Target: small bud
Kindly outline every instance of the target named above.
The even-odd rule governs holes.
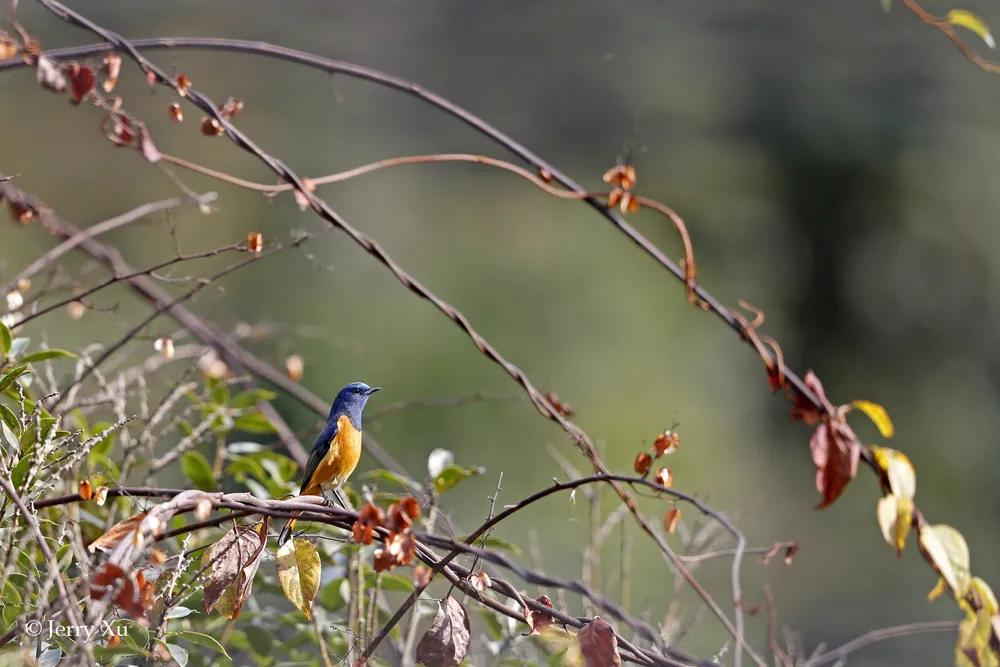
[[[102,87],[106,93],[111,93],[117,83],[122,63],[122,58],[117,54],[112,53],[107,55],[103,61],[103,65],[101,69],[105,77]]]
[[[304,359],[298,354],[289,355],[285,360],[285,367],[287,376],[292,380],[296,382],[301,381],[304,375]]]
[[[183,73],[177,76],[176,83],[178,92],[182,97],[187,95],[189,89],[191,84],[190,79]]]
[[[673,453],[679,446],[679,435],[675,432],[668,429],[657,436],[653,443],[656,453],[656,457],[658,458],[664,455]]]
[[[5,35],[6,36],[0,37],[0,60],[6,60],[14,58],[18,52],[18,47],[16,42],[11,38]]]
[[[154,342],[154,350],[158,352],[166,359],[172,359],[175,354],[175,349],[173,340],[169,337],[159,337]]]
[[[7,293],[6,297],[7,309],[10,311],[15,311],[21,308],[24,302],[23,295],[16,289]]]
[[[107,486],[99,486],[94,495],[96,503],[100,506],[105,506],[107,499],[109,490]]]
[[[168,110],[170,118],[174,121],[179,123],[183,121],[183,112],[179,104],[174,103],[169,106]]]
[[[78,492],[82,500],[86,501],[90,500],[93,494],[93,490],[90,482],[86,479],[81,479],[78,484]]]
[[[20,292],[24,293],[30,290],[31,284],[31,280],[28,278],[20,278],[17,282],[17,287]]]
[[[681,518],[681,509],[674,507],[666,512],[664,519],[664,529],[669,533],[673,533],[675,532]]]
[[[78,320],[82,318],[86,311],[86,307],[81,301],[72,301],[67,306],[67,313],[70,318],[74,320]]]
[[[224,130],[220,123],[213,117],[206,117],[203,118],[200,126],[202,134],[208,136],[221,136],[224,132]]]
[[[203,497],[196,503],[195,514],[196,518],[201,521],[208,519],[211,514],[213,507],[212,501],[207,498]]]
[[[262,253],[264,244],[263,235],[259,232],[249,232],[247,239],[247,248],[249,252],[256,255],[260,255]]]

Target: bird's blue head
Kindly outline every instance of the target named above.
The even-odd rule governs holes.
[[[342,415],[347,415],[356,429],[361,430],[362,424],[362,411],[371,395],[380,390],[380,387],[372,387],[362,382],[355,382],[347,385],[340,390],[333,403],[329,417],[329,422],[334,422]]]

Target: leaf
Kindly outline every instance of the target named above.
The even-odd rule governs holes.
[[[897,550],[897,556],[901,554],[905,546],[905,542],[911,526],[913,517],[913,504],[912,499],[891,494],[880,499],[877,506],[877,517],[884,539]]]
[[[431,625],[421,638],[416,651],[417,662],[428,667],[456,667],[462,663],[468,651],[471,639],[470,622],[465,608],[450,595],[445,600],[443,605],[439,602],[437,612]]]
[[[165,643],[165,645],[171,657],[181,667],[186,667],[189,659],[189,654],[187,650],[175,644]]]
[[[23,375],[30,372],[28,369],[27,365],[19,365],[4,375],[0,380],[0,392],[2,392],[18,378]]]
[[[451,489],[464,480],[483,473],[483,468],[469,468],[463,467],[453,464],[448,464],[442,470],[433,480],[434,486],[437,493],[443,493]]]
[[[75,357],[76,355],[68,351],[60,349],[49,349],[29,354],[20,361],[25,364],[57,358],[70,357]]]
[[[241,392],[234,397],[230,403],[230,407],[238,409],[242,409],[252,407],[263,401],[270,401],[276,398],[277,394],[272,391],[260,388],[253,388]]]
[[[235,421],[233,429],[250,433],[273,433],[275,429],[268,419],[261,412],[255,412],[239,416]]]
[[[90,92],[94,88],[95,80],[93,70],[89,67],[73,63],[70,68],[69,73],[71,92],[73,102],[79,104]]]
[[[889,490],[892,494],[902,498],[908,498],[912,500],[915,495],[915,470],[909,458],[903,453],[893,449],[876,446],[871,447],[876,464],[883,475],[884,480]]]
[[[194,451],[188,451],[181,458],[180,464],[183,472],[192,482],[199,489],[205,491],[213,491],[216,487],[216,481],[211,466],[206,459],[201,453]]]
[[[9,352],[13,338],[13,334],[7,324],[1,321],[0,322],[0,361]]]
[[[530,635],[539,634],[556,621],[550,614],[543,611],[528,609],[526,611],[526,620],[530,629]],[[543,595],[535,599],[535,601],[546,607],[553,608],[553,605],[550,596]]]
[[[10,429],[13,434],[19,434],[22,429],[22,426],[19,419],[10,408],[0,403],[0,420]]]
[[[183,606],[176,606],[170,608],[168,612],[163,616],[167,620],[178,619],[186,617],[193,613],[198,613],[194,610]]]
[[[593,620],[582,628],[577,636],[581,653],[584,659],[584,667],[620,667],[622,663],[617,647],[617,639],[611,626],[596,615]]]
[[[971,577],[969,551],[966,541],[959,531],[947,524],[924,525],[919,532],[920,547],[929,561],[959,599],[968,591]]]
[[[122,541],[126,536],[130,536],[138,527],[141,522],[145,517],[147,513],[143,512],[127,518],[115,524],[107,531],[88,546],[88,550],[92,553],[99,551],[106,552],[110,551]]]
[[[44,55],[40,55],[37,60],[36,69],[36,75],[38,83],[43,87],[56,92],[63,92],[67,86],[67,81],[65,76],[57,63],[51,58]]]
[[[998,611],[996,598],[989,586],[981,579],[975,577],[970,582],[968,594],[960,603],[966,617],[959,625],[956,649],[956,664],[960,667],[997,667],[1000,663],[1000,658],[991,645],[994,632],[994,617]]]
[[[296,608],[303,612],[308,619],[312,620],[312,605],[319,588],[321,577],[321,560],[315,547],[309,540],[296,538],[287,542],[279,548],[275,562],[279,582],[286,597]]]
[[[955,9],[948,12],[946,18],[947,22],[955,26],[963,27],[977,34],[984,42],[991,49],[995,48],[995,42],[988,26],[979,16],[967,10],[959,9]]]
[[[851,402],[850,406],[863,412],[875,424],[883,438],[892,438],[894,434],[894,426],[888,413],[882,405],[866,400],[856,400]]]
[[[169,633],[168,637],[182,639],[197,645],[214,650],[232,661],[232,657],[228,653],[224,646],[212,636],[198,632],[186,630],[180,630]]]
[[[429,476],[433,479],[438,477],[444,470],[448,466],[454,464],[454,455],[451,451],[441,448],[436,448],[428,455],[427,466]]]
[[[824,496],[818,507],[826,507],[836,500],[847,485],[856,475],[861,452],[861,446],[851,428],[842,422],[824,422],[818,424],[810,440],[810,451],[817,469],[816,478],[817,490]]]
[[[366,480],[375,480],[382,481],[394,484],[408,490],[419,486],[412,480],[403,475],[384,469],[380,468],[364,473],[361,477]]]
[[[27,337],[16,337],[12,340],[9,352],[9,357],[14,358],[18,357],[27,347],[29,344],[31,339]]]
[[[203,555],[202,563],[208,583],[204,587],[203,608],[205,612],[210,612],[217,607],[219,612],[229,620],[233,620],[239,616],[243,605],[250,593],[254,577],[259,566],[266,542],[269,520],[266,516],[264,520],[253,526],[236,526]]]

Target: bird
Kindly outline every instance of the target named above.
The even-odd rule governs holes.
[[[299,495],[321,495],[332,505],[331,495],[342,507],[348,508],[339,488],[353,472],[360,460],[362,437],[362,412],[370,397],[382,388],[370,386],[363,382],[352,382],[341,389],[334,400],[325,427],[315,441],[305,468]],[[288,541],[296,519],[290,519],[278,536],[279,547]]]

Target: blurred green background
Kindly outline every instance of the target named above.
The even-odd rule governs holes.
[[[73,7],[127,36],[188,35],[259,39],[378,68],[420,83],[481,115],[592,189],[619,155],[632,154],[642,194],[665,200],[685,217],[694,239],[702,284],[730,305],[742,298],[762,307],[792,369],[817,371],[835,403],[864,397],[886,405],[898,426],[893,445],[909,453],[918,471],[918,502],[931,520],[951,523],[968,536],[974,572],[1000,586],[996,434],[1000,419],[998,191],[990,175],[1000,164],[996,126],[1000,82],[963,59],[945,39],[899,8],[886,15],[877,1],[826,3],[686,2],[565,3],[75,2]],[[680,487],[733,514],[754,546],[795,538],[803,549],[792,567],[746,563],[747,602],[763,602],[762,582],[774,590],[779,619],[809,647],[896,623],[959,616],[951,602],[924,600],[936,580],[912,547],[898,561],[875,526],[876,482],[866,469],[832,508],[818,512],[806,428],[788,421],[786,401],[770,395],[759,359],[713,317],[687,307],[682,287],[585,206],[552,199],[510,175],[461,164],[393,169],[320,190],[332,206],[457,308],[539,385],[573,404],[579,422],[603,447],[610,467],[628,471],[636,452],[677,419],[683,446],[671,461]],[[294,351],[306,359],[305,385],[325,397],[356,378],[384,387],[371,406],[421,397],[518,394],[516,386],[432,306],[415,298],[358,247],[285,197],[274,199],[182,172],[191,189],[218,192],[217,213],[204,217],[192,206],[110,235],[139,267],[171,254],[170,224],[186,252],[244,239],[249,230],[279,241],[301,228],[315,235],[303,254],[292,252],[261,262],[199,295],[192,307],[228,328],[243,322],[274,324],[278,334],[253,346],[275,364]],[[466,127],[397,92],[255,56],[187,51],[151,53],[167,71],[182,72],[219,103],[231,94],[247,101],[237,125],[301,174],[318,175],[393,155],[450,151],[500,153]],[[117,150],[100,135],[100,113],[41,90],[27,68],[0,77],[0,168],[68,219],[85,226],[178,190],[173,182],[132,151]],[[444,500],[457,525],[471,527],[484,515],[499,472],[504,472],[503,502],[511,502],[563,474],[545,450],[550,444],[585,469],[564,435],[522,400],[400,411],[367,428],[417,476],[433,447],[449,447],[461,462],[487,470]],[[166,90],[152,90],[128,63],[119,86],[128,109],[146,122],[161,150],[266,183],[274,177],[225,139],[201,137],[192,106],[183,125],[170,123]],[[498,536],[522,543],[536,530],[546,568],[569,577],[578,572],[587,512],[561,498],[505,524]],[[144,309],[122,290],[96,299],[121,308],[74,322],[60,314],[30,325],[60,348],[116,339]],[[631,610],[658,618],[673,597],[671,577],[651,548],[635,535]],[[851,660],[856,665],[950,664],[954,636],[940,633],[876,645]],[[0,277],[7,278],[53,244],[42,228],[32,225],[2,233]],[[18,18],[48,48],[95,41],[27,2]],[[714,620],[705,614],[685,639],[687,649],[711,656],[726,639]],[[680,246],[668,225],[647,213],[632,221],[676,258]],[[722,601],[729,595],[725,562],[697,570]],[[310,431],[313,417],[284,397],[277,405],[298,430]],[[73,256],[62,265],[86,285],[101,271]],[[617,546],[604,560],[611,595],[617,595]],[[758,646],[767,634],[763,613],[747,622]],[[147,331],[152,337],[175,331],[163,318]],[[858,422],[861,436],[877,443],[876,430]],[[698,604],[685,592],[682,607],[693,615]],[[135,355],[149,354],[147,340],[131,344]]]

